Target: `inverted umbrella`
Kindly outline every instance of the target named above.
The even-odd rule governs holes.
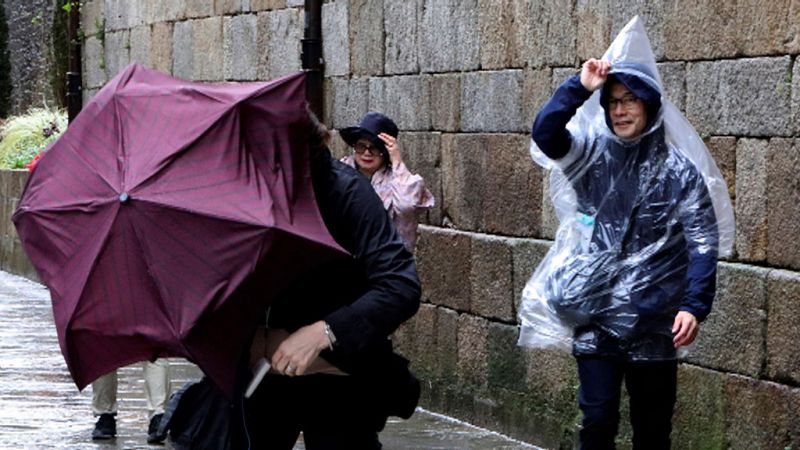
[[[288,282],[312,265],[345,254],[329,234],[319,214],[311,184],[308,157],[309,122],[305,105],[302,73],[269,82],[211,85],[180,80],[132,64],[100,90],[57,142],[43,156],[32,173],[13,219],[24,247],[41,279],[50,289],[60,346],[74,381],[80,390],[102,374],[134,362],[168,356],[183,356],[194,362],[228,394],[232,391],[237,363],[265,307]]]

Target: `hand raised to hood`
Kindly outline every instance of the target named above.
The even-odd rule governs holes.
[[[611,69],[611,63],[607,61],[591,58],[583,64],[580,76],[581,83],[588,91],[594,91],[598,89],[606,82],[608,74]]]

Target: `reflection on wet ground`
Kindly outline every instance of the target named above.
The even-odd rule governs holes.
[[[92,442],[90,436],[95,420],[91,413],[91,387],[79,393],[70,377],[59,349],[48,292],[39,284],[0,271],[0,449],[86,449],[99,450],[153,448],[171,449],[171,445],[155,446],[146,444],[147,416],[141,367],[137,364],[119,370],[117,439]],[[419,410],[409,421],[390,420],[381,436],[385,450],[453,449],[474,450],[519,450],[536,448],[440,415]],[[200,371],[193,365],[183,360],[173,358],[170,369],[173,390],[200,376]],[[301,441],[295,448],[305,449]]]

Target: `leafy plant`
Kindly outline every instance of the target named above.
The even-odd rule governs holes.
[[[57,139],[66,128],[67,124],[66,114],[63,110],[53,111],[42,109],[34,109],[23,115],[9,117],[0,128],[0,168],[23,168],[51,143]]]

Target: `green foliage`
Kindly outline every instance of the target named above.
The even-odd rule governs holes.
[[[67,124],[66,114],[63,110],[53,111],[42,109],[34,109],[23,115],[9,118],[0,128],[0,168],[23,168],[41,151],[45,149],[47,145],[57,139],[66,128]]]
[[[4,0],[0,0],[0,118],[5,117],[9,114],[11,107],[11,93],[12,91],[10,58],[8,48],[8,28],[4,6]]]

